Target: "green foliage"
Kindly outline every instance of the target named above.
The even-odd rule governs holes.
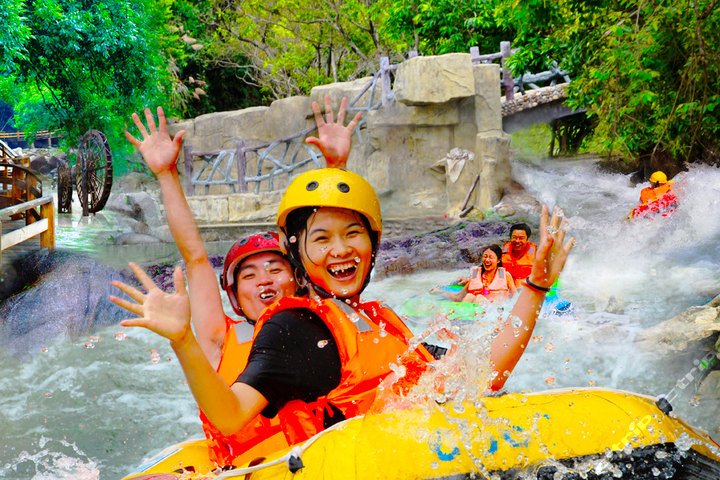
[[[595,140],[610,151],[619,151],[627,157],[669,153],[677,158],[690,159],[710,154],[717,157],[720,102],[720,13],[717,0],[560,0],[551,2],[546,0],[390,0],[388,21],[381,30],[399,45],[417,48],[423,54],[440,54],[454,51],[467,52],[470,47],[479,46],[482,53],[497,51],[501,40],[511,41],[516,52],[508,63],[515,75],[546,70],[551,61],[557,61],[572,76],[569,105],[587,109],[598,122]]]
[[[0,0],[0,39],[0,75],[5,75],[15,68],[16,59],[21,58],[26,58],[27,53],[24,46],[30,34],[29,28],[25,25],[24,8],[24,2],[21,0]]]
[[[716,151],[716,136],[720,127],[717,108],[720,91],[720,12],[713,1],[683,0],[668,3],[659,1],[644,2],[634,1],[609,2],[585,16],[592,20],[584,25],[576,25],[573,30],[558,30],[554,35],[574,48],[566,50],[568,63],[578,73],[571,85],[571,105],[589,108],[599,119],[597,134],[605,140],[606,147],[632,157],[668,153],[680,159],[693,159]]]
[[[490,53],[498,51],[500,42],[512,38],[514,29],[513,25],[500,25],[496,18],[497,0],[424,1],[420,0],[402,1],[394,0],[391,5],[383,31],[402,48],[414,49],[427,55],[434,55],[455,52],[468,52],[470,47],[478,46],[482,53]]]
[[[184,0],[176,0],[173,9],[173,15],[177,30],[183,36],[173,56],[175,80],[171,102],[176,111],[184,117],[194,117],[208,112],[240,109],[263,104],[263,99],[259,88],[251,76],[247,58],[237,54],[227,53],[216,57],[216,51],[223,51],[222,46],[214,47],[216,27],[212,24],[216,20],[213,12],[214,4],[211,0],[194,1]]]
[[[169,14],[170,1],[132,0],[46,0],[42,2],[24,2],[24,14],[14,28],[28,34],[18,38],[23,43],[16,46],[9,62],[5,60],[6,74],[0,81],[0,94],[16,111],[15,122],[18,128],[30,132],[47,129],[64,132],[64,146],[75,146],[84,132],[92,128],[103,131],[108,137],[114,152],[119,154],[128,148],[121,134],[130,113],[157,102],[163,92],[170,84],[171,78],[164,55],[173,36],[166,27]]]
[[[217,0],[212,11],[212,18],[205,20],[212,30],[211,40],[207,47],[210,55],[221,65],[236,67],[245,71],[252,80],[263,89],[264,94],[270,99],[308,93],[313,86],[325,83],[353,79],[374,72],[378,63],[378,56],[392,51],[380,36],[378,29],[387,15],[386,0],[373,1],[351,0],[340,2],[308,2],[296,0],[247,0],[240,2],[229,0]]]

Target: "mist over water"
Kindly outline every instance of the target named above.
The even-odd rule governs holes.
[[[570,232],[578,241],[562,276],[561,297],[574,302],[575,314],[563,316],[545,315],[539,319],[532,342],[505,387],[509,391],[541,391],[560,387],[587,386],[615,388],[652,395],[668,392],[681,376],[693,367],[690,359],[640,349],[633,341],[638,332],[673,316],[691,306],[704,304],[720,291],[720,219],[717,214],[720,195],[720,169],[699,165],[675,179],[681,205],[672,217],[627,222],[623,220],[636,203],[643,185],[631,186],[627,176],[600,172],[592,159],[514,163],[514,177],[545,203],[562,207],[568,219]],[[146,458],[167,446],[202,435],[197,409],[176,359],[166,340],[148,331],[110,325],[76,341],[62,336],[44,346],[41,351],[22,360],[0,351],[0,479],[118,479],[132,471]],[[406,299],[426,292],[432,286],[450,284],[467,270],[421,273],[371,282],[363,298],[382,299],[398,309]],[[717,440],[720,435],[719,405],[708,400],[696,401],[690,385],[673,403],[676,412],[692,424],[706,430]],[[432,322],[413,319],[412,329],[419,334]],[[119,265],[120,258],[107,261]]]

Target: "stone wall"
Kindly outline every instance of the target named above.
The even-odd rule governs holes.
[[[490,64],[472,65],[469,54],[456,53],[434,57],[415,57],[399,65],[395,74],[393,103],[367,114],[367,141],[361,144],[355,136],[348,168],[366,177],[380,196],[385,218],[406,219],[458,214],[477,176],[480,181],[467,202],[481,212],[498,203],[504,189],[510,182],[509,139],[502,129],[499,66]],[[236,140],[242,137],[250,147],[288,136],[314,124],[310,103],[330,94],[336,112],[342,97],[354,98],[371,79],[366,78],[350,82],[320,86],[313,89],[310,97],[293,97],[275,101],[268,107],[255,107],[239,111],[214,113],[171,125],[171,133],[186,129],[185,143],[193,146],[193,151],[211,151],[221,149],[234,149]],[[200,224],[272,221],[282,193],[289,179],[280,177],[275,183],[275,192],[256,194],[233,194],[214,186],[216,195],[203,195],[199,189],[188,201]],[[257,171],[256,159],[248,157],[248,175]],[[368,104],[369,91],[357,104]],[[448,155],[451,150],[457,155]]]

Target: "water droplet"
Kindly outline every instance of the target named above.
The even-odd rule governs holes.
[[[297,238],[294,236],[290,236],[289,238],[289,242],[291,243],[295,243],[297,242]]]
[[[330,342],[327,340],[319,340],[317,344],[318,348],[323,348]]]
[[[657,467],[653,467],[651,470],[652,474],[657,477],[658,476],[659,476],[661,472],[660,471]]]
[[[545,383],[549,385],[554,385],[555,383],[555,378],[551,376],[549,376],[545,378]]]
[[[379,333],[380,338],[381,337],[385,337],[387,336],[387,332],[385,330],[381,330]]]
[[[377,344],[379,343],[379,339],[378,338],[374,338],[373,341],[376,345]]]
[[[548,352],[552,352],[554,349],[554,345],[551,343],[547,343],[544,349]]]
[[[127,339],[128,337],[127,333],[122,331],[119,331],[114,333],[114,338],[118,341],[123,341]]]
[[[356,313],[352,313],[349,317],[350,321],[354,322],[352,323],[356,323],[360,320],[360,316]]]
[[[344,296],[345,295],[348,293],[348,290],[344,288],[344,290],[343,288],[341,292]]]
[[[160,354],[154,349],[152,349],[151,352],[151,363],[156,364],[160,361]]]
[[[699,406],[700,404],[700,400],[699,396],[695,396],[691,398],[690,398],[688,402],[690,406],[695,407]]]
[[[431,461],[430,467],[433,469],[438,469],[439,467],[439,466],[438,462],[433,461],[432,463]]]
[[[269,270],[271,266],[270,262],[265,262],[263,266],[263,267],[265,270]]]
[[[95,345],[91,342],[87,341],[89,342],[84,342],[83,346],[88,349],[94,349],[95,347]]]
[[[355,263],[359,263],[361,262],[361,258],[357,256],[354,259]]]
[[[587,374],[592,374],[592,369],[588,369],[587,372]]]
[[[674,442],[676,447],[681,451],[685,451],[689,450],[694,443],[687,432],[683,432]]]
[[[48,392],[43,395],[47,398],[52,398],[53,396],[54,395],[50,392]]]
[[[265,286],[261,285],[259,285],[258,288],[259,292],[263,292],[265,288]]]
[[[46,352],[49,350],[45,347],[41,347],[41,352]]]

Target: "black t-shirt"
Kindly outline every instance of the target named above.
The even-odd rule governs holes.
[[[336,342],[327,325],[312,310],[299,308],[282,311],[270,318],[264,325],[253,343],[246,368],[235,381],[244,383],[252,387],[262,394],[269,404],[262,412],[263,417],[272,418],[289,401],[299,399],[310,403],[327,394],[339,385],[342,367]],[[424,344],[435,358],[439,358],[447,352],[445,348]]]
[[[266,322],[253,343],[246,368],[238,377],[237,382],[242,382],[256,389],[265,397],[269,404],[261,414],[271,419],[290,400],[300,399],[306,402],[312,402],[325,395],[338,386],[341,378],[341,364],[336,342],[327,325],[313,311],[306,309],[293,309],[280,312]]]

